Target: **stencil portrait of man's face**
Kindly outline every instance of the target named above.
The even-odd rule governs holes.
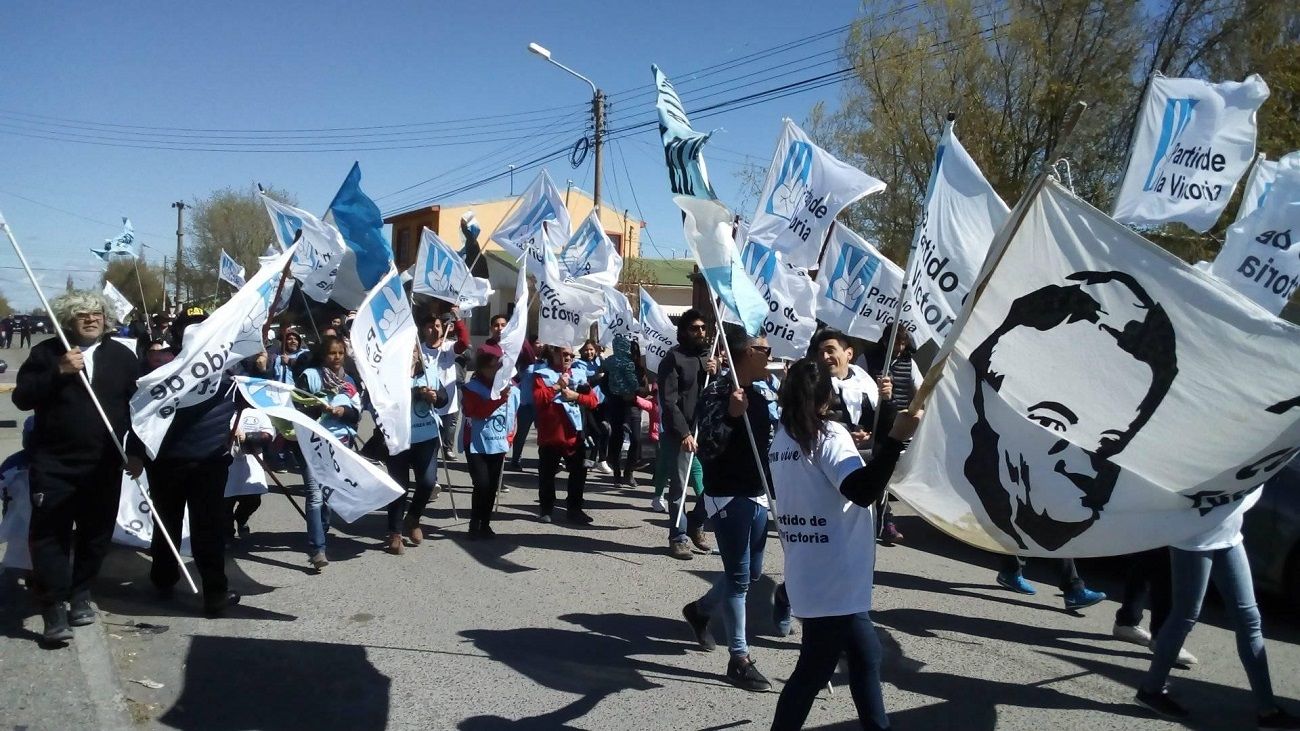
[[[1068,277],[1077,284],[1042,288],[1014,300],[1003,323],[970,356],[976,379],[973,402],[977,420],[971,431],[972,449],[964,469],[991,521],[1024,549],[1027,539],[1048,550],[1057,550],[1098,521],[1114,490],[1119,469],[1111,458],[1124,449],[1162,400],[1176,372],[1173,330],[1166,315],[1127,274],[1083,272]]]

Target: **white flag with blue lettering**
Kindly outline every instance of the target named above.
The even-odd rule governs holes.
[[[134,310],[134,306],[111,282],[106,282],[102,294],[111,307],[113,312],[108,314],[112,316],[119,322],[126,322],[128,316]]]
[[[551,345],[578,346],[588,338],[591,325],[599,321],[605,310],[605,301],[600,282],[590,281],[585,277],[575,278],[564,274],[552,251],[545,249],[544,275],[536,277],[536,290],[539,303],[539,313],[537,331],[540,342]]]
[[[848,335],[870,341],[880,340],[886,329],[893,321],[904,278],[903,270],[885,257],[867,241],[846,227],[835,223],[820,268],[817,283],[817,314],[819,319]]]
[[[1278,172],[1276,179],[1263,204],[1228,228],[1224,244],[1209,271],[1273,314],[1280,314],[1300,284],[1300,258],[1296,254],[1300,237],[1300,165],[1290,165]]]
[[[617,285],[624,262],[612,241],[605,232],[596,211],[594,209],[578,228],[560,251],[559,260],[569,275],[576,278],[581,277],[588,281],[607,286]]]
[[[767,303],[767,312],[764,323],[764,331],[775,358],[798,359],[805,355],[816,327],[814,284],[804,269],[787,265],[776,251],[751,239],[741,252],[744,268]]]
[[[603,348],[611,345],[615,336],[620,335],[632,341],[637,340],[639,335],[639,327],[627,296],[614,287],[604,286],[602,290],[604,296],[605,312],[602,316],[599,325],[599,343]]]
[[[1269,96],[1269,88],[1262,78],[1254,73],[1241,82],[1211,83],[1196,79],[1156,77],[1151,80],[1138,123],[1126,173],[1115,203],[1113,217],[1124,224],[1157,225],[1178,221],[1201,233],[1210,229],[1219,218],[1255,154],[1257,110]]]
[[[133,227],[128,218],[122,217],[123,231],[115,238],[106,240],[102,247],[90,249],[106,263],[116,256],[123,256],[135,259],[138,255],[138,245],[134,234]]]
[[[291,264],[290,270],[294,279],[301,283],[303,292],[314,301],[323,303],[329,300],[333,292],[340,263],[347,247],[341,234],[336,227],[317,218],[308,212],[279,202],[263,194],[262,199],[271,219],[277,242],[281,251],[298,241],[298,252]]]
[[[543,168],[537,177],[521,195],[519,201],[508,218],[497,226],[491,237],[512,258],[519,259],[524,251],[538,245],[543,221],[551,221],[553,227],[550,234],[554,240],[567,241],[571,230],[570,218],[562,196]],[[538,269],[530,261],[529,272],[536,274]]]
[[[748,234],[748,240],[767,245],[781,253],[786,263],[807,269],[816,266],[819,253],[830,225],[844,208],[862,197],[882,191],[887,187],[885,183],[839,160],[813,143],[802,130],[789,119],[784,119],[782,132]]]
[[[1294,151],[1275,161],[1268,161],[1262,153],[1258,157],[1248,177],[1236,215],[1236,220],[1240,221],[1264,204],[1276,180],[1279,170],[1290,167],[1300,168],[1300,151]]]
[[[517,371],[516,364],[526,336],[530,304],[526,268],[520,267],[517,272],[515,292],[514,308],[500,337],[499,344],[503,354],[501,366],[495,374],[490,394],[492,399],[498,399],[506,386],[511,382]]]
[[[639,340],[647,370],[656,373],[662,360],[677,343],[676,328],[663,308],[643,288],[639,288],[639,304],[641,336]]]
[[[488,280],[472,276],[464,260],[432,231],[425,227],[422,232],[420,245],[412,272],[413,293],[427,295],[457,305],[465,310],[487,305],[493,291]]]
[[[244,268],[224,251],[224,249],[220,251],[219,278],[227,282],[237,289],[243,287],[246,281]]]
[[[414,353],[418,340],[418,333],[398,271],[394,269],[367,295],[357,312],[349,337],[355,365],[367,391],[377,427],[382,433],[390,454],[397,454],[410,448],[411,380]]]

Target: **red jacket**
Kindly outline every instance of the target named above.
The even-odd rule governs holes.
[[[467,350],[471,347],[470,334],[469,328],[467,322],[461,319],[457,319],[452,322],[456,344],[454,347],[454,352],[459,355]]]
[[[578,444],[578,432],[563,405],[553,400],[560,391],[558,384],[554,387],[547,385],[541,374],[534,374],[532,387],[534,396],[535,420],[539,447],[559,448],[564,454],[573,454]],[[594,409],[600,404],[594,391],[579,395],[577,403],[581,408]]]

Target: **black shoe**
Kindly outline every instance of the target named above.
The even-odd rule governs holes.
[[[245,523],[237,525],[237,531],[239,538],[243,539],[248,537],[251,533],[251,530],[247,524]]]
[[[476,521],[471,521],[467,530],[466,537],[469,540],[478,540],[481,536],[481,529],[479,525]]]
[[[490,540],[496,537],[495,531],[488,525],[484,524],[480,529],[480,538],[484,540]]]
[[[757,670],[755,663],[748,657],[733,657],[729,662],[726,675],[728,681],[740,688],[754,692],[767,692],[771,690],[772,686],[771,682]]]
[[[74,635],[68,621],[68,613],[64,604],[60,602],[45,609],[42,614],[44,625],[41,641],[45,644],[56,644],[65,643],[73,639]]]
[[[588,525],[594,522],[593,518],[580,509],[574,510],[570,509],[567,513],[567,518],[569,522],[584,525]]]
[[[691,602],[683,607],[682,612],[683,616],[688,623],[700,648],[705,651],[713,651],[716,647],[716,642],[708,629],[710,617],[700,612],[696,602]]]
[[[155,598],[159,601],[171,601],[174,597],[174,587],[170,586],[160,586],[154,585]]]
[[[96,613],[90,604],[88,596],[73,598],[68,616],[69,623],[73,626],[85,626],[93,624],[96,619]]]
[[[778,585],[774,593],[773,616],[773,621],[779,636],[786,637],[792,633],[793,629],[792,614],[785,583],[784,582]]]
[[[223,615],[227,609],[240,603],[242,596],[237,593],[228,591],[211,598],[204,599],[204,613],[210,617],[215,617]]]
[[[507,462],[507,469],[518,472],[523,470],[522,463],[518,460],[513,460],[513,459]]]
[[[1189,717],[1189,713],[1186,709],[1172,699],[1166,686],[1158,692],[1150,692],[1139,689],[1135,698],[1137,703],[1163,717],[1178,719]]]
[[[1262,714],[1258,716],[1257,721],[1258,728],[1265,729],[1300,729],[1300,718],[1294,716],[1282,709],[1279,708],[1268,714]]]

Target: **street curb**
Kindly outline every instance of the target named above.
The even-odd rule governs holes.
[[[107,631],[101,614],[94,624],[83,629],[87,631],[78,631],[73,645],[86,682],[89,698],[95,710],[99,728],[117,731],[128,731],[134,727],[108,647]]]
[[[0,383],[0,393],[5,393],[12,392],[15,388],[17,384],[4,383]]]

